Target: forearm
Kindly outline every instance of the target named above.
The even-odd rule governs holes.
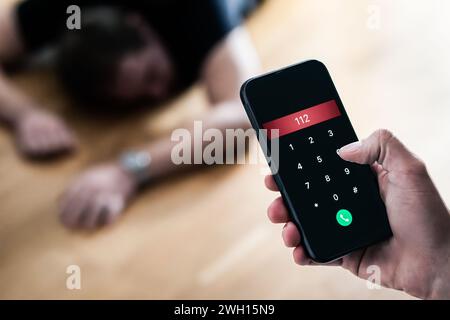
[[[31,103],[31,99],[17,89],[6,76],[1,66],[6,62],[12,62],[23,57],[25,50],[15,23],[15,13],[14,6],[7,5],[0,8],[0,120],[8,123],[13,124],[21,114],[29,110],[33,104]]]
[[[168,176],[178,171],[195,168],[204,163],[202,155],[200,164],[195,157],[196,152],[203,154],[203,149],[211,142],[203,140],[203,134],[206,130],[211,129],[219,130],[223,138],[222,144],[224,158],[227,150],[227,141],[225,141],[225,136],[226,129],[245,129],[249,128],[249,124],[241,105],[239,101],[231,100],[233,101],[224,102],[212,108],[210,112],[201,119],[196,120],[197,127],[194,126],[194,121],[187,123],[180,128],[186,133],[186,137],[183,137],[183,141],[173,141],[172,135],[163,138],[149,145],[145,150],[148,151],[151,157],[151,163],[147,177],[150,181]],[[172,156],[175,147],[184,143],[187,145],[182,149],[189,153],[189,157],[185,163],[177,164],[173,161]],[[200,123],[202,131],[199,136],[199,127]]]

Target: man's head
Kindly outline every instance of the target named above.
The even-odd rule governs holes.
[[[122,13],[118,10],[110,8],[98,8],[83,12],[81,30],[68,31],[62,40],[58,62],[59,75],[69,91],[78,98],[85,101],[98,103],[104,102],[122,104],[131,103],[143,100],[160,100],[165,98],[169,92],[173,77],[173,68],[166,50],[148,23],[137,14]]]

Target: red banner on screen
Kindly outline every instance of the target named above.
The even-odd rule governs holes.
[[[330,100],[330,101],[305,109],[277,119],[263,124],[263,128],[268,130],[268,136],[270,140],[272,136],[270,131],[273,129],[279,129],[279,137],[298,131],[340,116],[341,114],[335,100]]]

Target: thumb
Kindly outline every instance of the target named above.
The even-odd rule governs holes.
[[[416,165],[422,165],[422,162],[405,147],[392,133],[387,130],[382,129],[374,132],[366,139],[352,143],[343,147],[339,151],[339,155],[344,160],[361,164],[367,164],[371,165],[377,162],[382,165],[384,169],[389,171],[396,170],[404,171],[405,169],[416,168]]]

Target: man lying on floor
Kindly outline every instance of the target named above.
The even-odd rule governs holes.
[[[258,59],[245,27],[240,26],[244,13],[250,11],[249,1],[199,0],[131,1],[77,1],[25,0],[8,12],[2,12],[0,19],[0,62],[5,63],[27,57],[49,46],[58,46],[57,68],[60,78],[74,98],[92,103],[107,112],[115,108],[128,108],[141,102],[159,103],[179,93],[200,80],[207,91],[211,107],[202,119],[204,129],[216,128],[222,131],[250,127],[239,103],[239,88],[243,81],[258,72]],[[89,169],[79,175],[67,189],[62,200],[61,220],[68,228],[94,228],[115,221],[142,184],[172,173],[179,167],[171,161],[171,151],[174,144],[168,136],[137,151],[126,151],[111,161]],[[58,116],[51,114],[13,86],[0,68],[0,118],[11,128],[21,152],[34,158],[74,149],[75,137]],[[81,7],[81,29],[68,31],[67,26],[67,7],[74,4]],[[192,122],[183,127],[194,129]]]

